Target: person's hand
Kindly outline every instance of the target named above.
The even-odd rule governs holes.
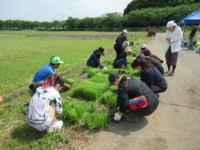
[[[109,68],[105,67],[102,69],[106,70]]]
[[[71,88],[71,85],[64,83],[64,86],[69,89]]]
[[[121,120],[121,116],[117,113],[119,112],[115,113],[115,115],[113,119],[115,121],[120,121]]]
[[[170,41],[172,39],[170,38],[166,38],[167,41]]]
[[[171,44],[171,40],[167,42],[169,43],[170,44]]]
[[[62,113],[60,114],[56,115],[59,117],[60,117],[64,114]]]

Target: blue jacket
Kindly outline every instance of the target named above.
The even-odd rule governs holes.
[[[164,88],[168,89],[167,88],[167,83],[165,79],[161,73],[156,69],[149,69],[151,70],[147,73],[146,73],[143,71],[142,70],[140,74],[141,80],[142,81],[143,81],[150,89],[152,85],[154,85]]]
[[[34,82],[44,81],[46,78],[47,77],[53,74],[54,76],[55,74],[54,69],[52,65],[51,64],[47,64],[49,65],[46,65],[38,70],[35,75],[33,79],[33,83]]]
[[[96,51],[96,49],[87,61],[87,65],[89,65],[89,63],[93,61],[94,62],[99,66],[102,68],[105,67],[100,63],[99,58],[100,60],[100,54],[97,54]]]

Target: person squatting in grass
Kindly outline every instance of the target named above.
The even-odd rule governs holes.
[[[124,63],[124,67],[125,65],[127,67],[129,63],[128,62],[126,58],[126,57],[131,55],[132,50],[128,47],[126,47],[125,52],[124,52],[117,56],[112,65],[113,65],[114,68],[121,68]]]
[[[138,122],[138,115],[141,116],[146,116],[152,114],[156,109],[159,103],[158,97],[148,88],[148,86],[141,81],[132,77],[129,77],[121,75],[119,70],[119,72],[114,72],[110,73],[109,77],[110,85],[114,85],[114,86],[118,87],[117,95],[118,93],[117,102],[119,106],[118,111],[119,112],[116,112],[114,117],[113,120],[116,121],[120,121],[121,117],[125,120],[127,121]],[[134,106],[134,108],[131,107]]]
[[[196,26],[196,28],[192,30],[192,31],[189,36],[190,45],[189,45],[188,49],[194,50],[193,47],[194,40],[192,39],[195,37],[197,41],[198,39],[197,38],[197,34],[196,33],[197,29],[200,29],[200,25],[198,26]]]
[[[161,73],[157,70],[155,66],[144,59],[140,59],[136,58],[131,65],[131,67],[140,71],[140,75],[141,81],[145,83],[157,96],[159,96],[158,93],[165,92],[167,89],[167,83],[165,79]]]
[[[166,26],[167,28],[166,35],[165,33],[165,38],[167,43],[165,49],[165,54],[166,62],[168,69],[169,70],[165,73],[170,75],[168,76],[173,76],[174,74],[175,69],[177,64],[178,55],[180,50],[181,50],[181,41],[183,37],[183,33],[181,28],[173,21],[169,21]],[[172,64],[172,71],[170,74],[170,70]]]
[[[150,53],[152,52],[148,49],[146,49],[142,51],[142,53],[143,55],[148,56],[154,58],[160,62],[161,63],[163,63],[163,59],[162,61],[161,59],[157,57],[157,55]]]
[[[123,42],[122,47],[122,53],[125,51],[126,47],[127,47],[126,42]],[[130,42],[128,42],[128,46],[131,47],[129,46],[134,46],[135,43],[132,41]]]
[[[35,91],[37,88],[38,87],[42,85],[43,85],[44,81],[47,77],[51,75],[55,75],[54,69],[55,69],[59,68],[60,64],[64,63],[64,62],[60,60],[60,59],[57,55],[53,55],[50,59],[50,64],[46,65],[38,70],[35,75],[33,79],[33,85],[32,83],[29,87],[30,89]],[[70,89],[72,87],[68,84],[64,84],[64,88],[66,88]]]
[[[142,44],[142,45],[138,52],[137,56],[141,55],[143,52],[143,50],[147,49],[146,44]]]
[[[63,79],[59,76],[55,75],[50,75],[45,79],[44,84],[40,87],[37,88],[35,93],[31,99],[30,103],[29,104],[29,109],[27,115],[28,124],[37,130],[42,131],[48,130],[46,131],[49,133],[56,129],[60,129],[62,127],[63,123],[62,121],[58,121],[55,117],[56,111],[58,115],[58,117],[62,116],[63,111],[62,108],[61,97],[59,93],[59,92],[62,88],[64,84],[64,83]]]
[[[155,66],[162,75],[164,74],[164,69],[158,60],[155,59],[155,58],[143,55],[140,55],[136,57],[139,59],[144,59]]]
[[[114,48],[117,54],[117,56],[123,52],[123,50],[122,45],[124,41],[125,43],[127,46],[128,47],[129,47],[128,40],[126,34],[127,36],[127,30],[124,29],[122,33],[118,36],[115,42]]]
[[[105,69],[106,71],[107,68],[103,66],[100,62],[100,60],[99,60],[101,56],[105,56],[104,52],[104,48],[103,47],[99,47],[99,49],[94,50],[93,54],[91,55],[87,61],[87,66],[89,66],[97,68],[98,66]]]

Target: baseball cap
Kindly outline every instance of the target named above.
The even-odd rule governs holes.
[[[61,61],[59,57],[55,54],[52,54],[54,55],[50,58],[50,62],[53,64],[57,64],[61,63],[61,64],[65,62]]]
[[[119,72],[113,72],[109,74],[109,79],[108,77],[110,84],[109,86],[111,86],[114,81],[115,83],[115,80],[119,74],[117,73]]]
[[[135,43],[133,41],[129,42],[134,46]]]

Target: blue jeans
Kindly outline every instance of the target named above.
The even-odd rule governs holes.
[[[113,63],[114,68],[118,68],[122,66],[123,65],[125,60],[122,58],[118,60],[115,60]],[[120,64],[122,65],[118,66],[120,62]]]
[[[193,38],[188,38],[190,39],[190,43],[189,47],[192,51],[193,49],[193,41],[194,43]]]
[[[87,66],[91,66],[97,68],[98,66],[98,64],[93,61],[92,61],[88,63],[87,62]]]

